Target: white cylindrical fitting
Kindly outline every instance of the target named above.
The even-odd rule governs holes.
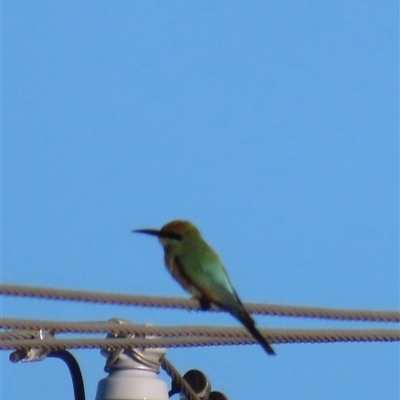
[[[101,380],[98,385],[96,397],[96,400],[169,400],[167,384],[161,379],[157,375],[154,371],[132,369],[128,370],[112,370],[107,377]]]

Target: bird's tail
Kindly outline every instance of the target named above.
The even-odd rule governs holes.
[[[246,328],[258,342],[269,355],[275,355],[275,352],[271,345],[256,327],[255,322],[250,315],[246,312],[247,313],[236,317],[243,323],[243,324]]]
[[[219,292],[220,297],[219,302],[215,301],[216,304],[225,309],[229,312],[245,326],[245,327],[269,355],[275,355],[275,351],[266,339],[256,327],[255,322],[249,313],[248,313],[240,299],[236,293],[226,292],[224,297],[222,294],[224,293]]]

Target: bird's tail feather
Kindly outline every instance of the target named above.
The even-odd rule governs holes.
[[[256,327],[255,322],[251,316],[244,307],[244,306],[235,292],[233,298],[231,293],[227,293],[226,298],[223,298],[223,301],[219,301],[219,305],[227,310],[245,326],[246,328],[269,355],[275,355],[275,351],[266,339]]]
[[[275,355],[275,351],[274,350],[270,344],[257,328],[256,328],[254,320],[248,315],[244,318],[240,317],[240,320],[252,335],[269,355]]]
[[[275,351],[258,329],[256,328],[256,324],[254,320],[246,310],[244,310],[240,313],[234,315],[245,327],[253,336],[265,351],[271,356],[275,356]]]

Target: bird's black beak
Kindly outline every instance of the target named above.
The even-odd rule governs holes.
[[[135,229],[137,230],[132,230],[132,233],[141,233],[150,235],[158,237],[162,236],[160,230],[152,229]]]
[[[181,235],[173,232],[166,232],[161,230],[151,229],[138,229],[131,232],[136,233],[141,233],[150,235],[155,236],[159,238],[164,238],[176,240],[180,241],[183,237]]]

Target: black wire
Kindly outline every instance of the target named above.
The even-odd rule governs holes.
[[[66,363],[71,375],[73,386],[75,400],[86,400],[85,394],[83,377],[78,363],[74,356],[70,352],[66,350],[60,351],[54,351],[49,353],[48,357],[57,358],[61,359]]]
[[[181,392],[181,389],[178,382],[175,379],[171,379],[171,388],[168,393],[168,396],[171,397],[176,394]]]

